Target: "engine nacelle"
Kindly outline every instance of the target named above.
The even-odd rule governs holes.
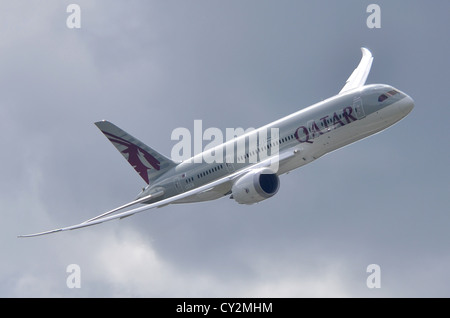
[[[240,204],[253,204],[269,198],[277,193],[280,185],[279,177],[268,168],[261,168],[250,171],[238,179],[233,185],[231,190],[233,199]]]

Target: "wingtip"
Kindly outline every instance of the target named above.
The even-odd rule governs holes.
[[[363,56],[367,56],[372,57],[372,54],[370,50],[366,47],[361,47],[361,51]]]
[[[365,48],[366,47],[361,47],[362,55],[361,59],[358,65],[351,74],[347,80],[346,83],[339,93],[340,94],[350,90],[364,85],[365,83],[371,68],[373,60],[373,57],[369,49]]]
[[[40,236],[45,235],[62,231],[64,229],[57,229],[53,230],[42,232],[31,234],[21,235],[17,235],[17,238],[26,238]]]

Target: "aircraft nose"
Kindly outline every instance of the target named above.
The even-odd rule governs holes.
[[[398,104],[398,106],[400,110],[405,116],[409,113],[411,112],[414,107],[414,100],[409,96],[405,94],[406,96],[406,97],[400,100]]]

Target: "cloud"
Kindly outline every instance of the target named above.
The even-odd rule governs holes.
[[[348,296],[345,285],[340,277],[341,273],[338,264],[330,263],[324,268],[314,270],[310,263],[306,269],[301,265],[292,267],[289,259],[274,266],[273,259],[270,255],[250,255],[244,258],[241,262],[251,274],[225,275],[222,271],[214,268],[195,270],[191,268],[184,268],[183,263],[173,263],[164,258],[155,250],[152,242],[132,228],[128,228],[115,235],[109,235],[103,239],[95,238],[96,246],[92,253],[93,257],[82,267],[83,279],[83,287],[90,291],[90,286],[98,282],[103,285],[107,291],[106,295],[113,297],[309,297]],[[231,264],[236,274],[236,264]],[[223,249],[224,253],[228,254],[231,252]]]

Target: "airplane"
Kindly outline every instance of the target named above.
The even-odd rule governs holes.
[[[228,196],[240,204],[253,204],[270,198],[278,192],[280,185],[280,175],[305,165],[328,153],[379,132],[398,122],[411,112],[414,107],[414,100],[403,92],[389,85],[381,84],[364,85],[372,65],[373,57],[370,51],[363,47],[361,60],[338,94],[259,128],[245,133],[181,162],[176,162],[151,148],[108,121],[101,121],[94,123],[124,157],[147,184],[135,200],[75,225],[17,237],[31,237],[82,228],[117,219],[122,219],[147,210],[177,203],[189,203],[213,200]],[[203,159],[214,153],[227,155],[224,159],[207,162]],[[123,211],[137,204],[142,205]]]

